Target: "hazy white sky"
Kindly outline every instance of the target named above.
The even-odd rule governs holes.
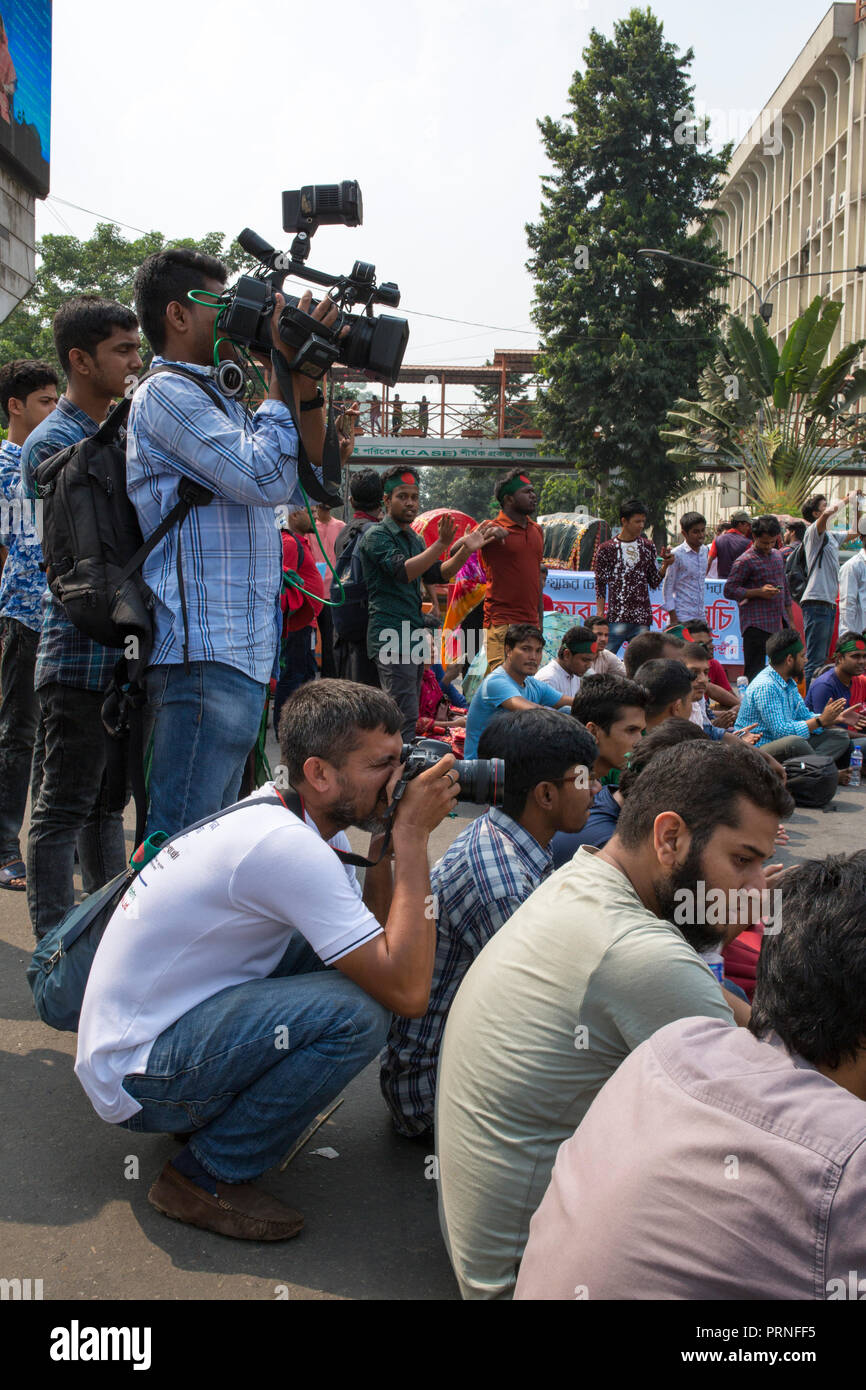
[[[570,82],[592,26],[610,35],[615,20],[629,13],[630,0],[465,0],[367,0],[298,5],[271,0],[149,0],[137,7],[111,0],[54,0],[52,193],[119,222],[180,237],[218,230],[233,236],[247,224],[282,248],[280,191],[304,183],[359,179],[366,215],[360,229],[324,228],[315,237],[310,263],[331,271],[348,270],[355,258],[375,261],[379,278],[398,281],[403,294],[402,308],[493,326],[496,331],[412,315],[407,363],[481,363],[498,347],[534,347],[524,224],[538,216],[543,157],[535,118],[564,112]],[[732,112],[762,107],[829,6],[814,0],[729,0],[721,6],[693,0],[658,0],[653,9],[680,50],[694,47],[696,96],[705,106]],[[89,234],[98,219],[49,200],[37,205],[37,232]]]

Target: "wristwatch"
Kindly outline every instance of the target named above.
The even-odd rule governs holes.
[[[325,399],[322,389],[319,386],[315,396],[309,399],[300,401],[299,405],[300,411],[309,411],[315,409],[320,409],[324,407]]]

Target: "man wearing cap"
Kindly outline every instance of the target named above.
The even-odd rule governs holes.
[[[830,699],[817,714],[804,701],[796,687],[805,670],[805,647],[796,629],[785,628],[768,637],[766,649],[769,664],[758,673],[745,690],[735,726],[736,731],[757,723],[759,733],[758,748],[781,762],[788,758],[821,753],[833,759],[841,769],[850,762],[851,742],[849,734],[836,724],[845,706],[845,699]]]
[[[597,655],[597,644],[594,634],[590,629],[575,625],[564,633],[558,656],[539,669],[535,678],[550,685],[561,694],[573,699],[580,689],[581,679],[589,669]]]
[[[834,655],[834,664],[815,677],[810,684],[805,697],[805,702],[810,709],[816,712],[823,710],[830,699],[844,699],[845,709],[840,719],[840,724],[859,732],[866,729],[866,717],[860,709],[848,713],[851,705],[859,705],[853,694],[854,680],[866,676],[866,643],[861,633],[843,632],[837,642]]]
[[[715,562],[716,570],[714,577],[727,580],[735,560],[748,549],[751,541],[751,519],[748,512],[738,511],[730,517],[729,528],[721,535],[716,537],[710,559]]]
[[[450,514],[440,518],[437,540],[427,547],[411,526],[419,511],[419,490],[417,473],[412,469],[397,465],[383,474],[385,518],[367,530],[360,543],[360,558],[368,596],[367,654],[376,664],[382,688],[394,698],[403,713],[402,735],[407,742],[414,737],[425,658],[431,660],[430,643],[422,612],[421,579],[430,584],[447,583],[471,554],[499,533],[493,523],[487,520],[452,547],[456,526]]]
[[[861,547],[859,552],[842,566],[840,581],[839,624],[840,632],[866,633],[866,514],[859,519],[858,530]]]
[[[484,603],[484,627],[486,635],[487,674],[504,662],[504,635],[509,625],[520,623],[543,626],[542,583],[543,531],[530,517],[537,507],[537,495],[529,476],[517,468],[501,477],[495,488],[495,495],[501,509],[494,521],[501,534],[499,543],[486,547],[480,558],[488,580],[488,588]]]

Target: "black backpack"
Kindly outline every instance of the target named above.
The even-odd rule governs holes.
[[[786,786],[798,807],[822,808],[830,803],[838,787],[839,773],[835,762],[828,756],[816,753],[805,756],[786,759],[783,764],[786,774]]]
[[[366,640],[369,616],[367,587],[364,581],[360,555],[360,542],[366,531],[375,523],[362,521],[355,529],[354,533],[347,536],[335,565],[335,574],[343,585],[344,601],[331,609],[333,625],[336,634],[346,643],[360,643]],[[347,529],[351,532],[355,525],[352,521]]]
[[[69,621],[93,640],[105,646],[125,648],[127,659],[144,667],[152,645],[154,596],[139,572],[145,559],[175,524],[181,525],[192,506],[209,504],[215,494],[200,485],[182,478],[177,504],[144,543],[136,512],[126,490],[126,451],[121,432],[132,402],[128,397],[115,406],[94,435],[69,446],[38,465],[35,474],[38,496],[43,503],[42,528],[43,567],[51,591],[62,604]],[[160,372],[171,372],[191,379],[228,415],[225,400],[209,382],[193,371],[166,364],[144,374],[139,383]],[[186,608],[182,578],[178,575],[187,649]]]
[[[785,563],[785,569],[792,598],[799,604],[805,591],[813,570],[821,567],[824,551],[828,542],[828,537],[825,530],[822,543],[817,556],[811,567],[807,566],[805,542],[801,541],[794,546]]]

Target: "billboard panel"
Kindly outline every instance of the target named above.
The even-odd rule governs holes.
[[[46,196],[49,190],[51,70],[51,0],[0,0],[0,163],[38,196]]]

